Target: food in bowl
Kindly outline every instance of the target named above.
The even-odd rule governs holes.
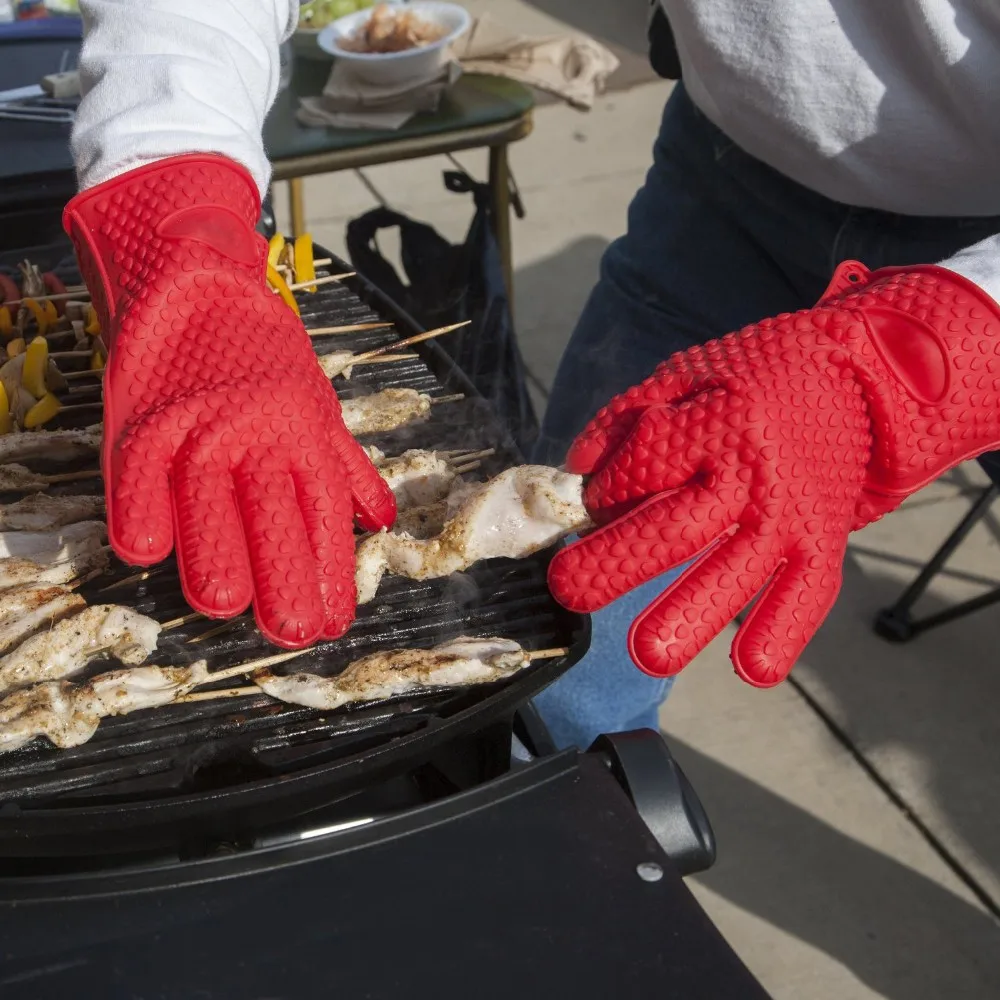
[[[338,44],[345,51],[370,54],[380,54],[400,52],[429,45],[440,40],[448,34],[448,27],[428,22],[412,11],[391,7],[385,4],[379,4],[363,24],[352,33],[339,39]]]
[[[374,6],[375,0],[314,0],[310,3],[301,4],[298,26],[301,29],[318,30],[340,18],[364,9]]]

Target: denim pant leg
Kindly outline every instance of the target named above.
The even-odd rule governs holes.
[[[667,356],[769,315],[802,306],[805,295],[822,290],[821,278],[805,293],[774,259],[773,247],[763,247],[746,224],[746,218],[773,217],[768,204],[761,204],[731,183],[721,166],[732,144],[693,108],[682,89],[677,87],[666,108],[651,170],[629,209],[627,234],[609,246],[602,260],[600,276],[562,358],[533,458],[540,463],[560,465],[574,436],[609,398],[643,379]],[[535,702],[557,745],[587,747],[599,733],[657,726],[658,708],[667,695],[671,681],[646,676],[632,664],[625,639],[632,620],[682,571],[680,567],[642,586],[592,616],[593,636],[591,649],[581,662],[537,697]],[[772,229],[768,234],[780,246],[784,237]]]

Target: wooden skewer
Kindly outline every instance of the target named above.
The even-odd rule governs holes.
[[[329,258],[322,258],[314,259],[313,262],[314,267],[328,266],[333,263],[333,259],[328,257]]]
[[[455,394],[432,398],[430,401],[431,405],[436,405],[458,401],[464,400],[466,398],[464,393],[459,393]]]
[[[385,328],[390,328],[394,325],[389,322],[367,322],[361,323],[337,326],[314,328],[306,331],[310,337],[314,337],[343,334],[366,331]]]
[[[162,631],[167,631],[184,625],[190,622],[204,617],[201,613],[195,612],[187,614],[160,624]]]
[[[91,402],[61,406],[58,412],[59,416],[71,413],[98,408],[103,408],[103,400],[99,399]]]
[[[567,647],[559,647],[533,651],[527,651],[527,655],[530,662],[537,660],[549,658],[562,657],[568,655],[571,650]]]
[[[86,369],[88,370],[65,372],[60,373],[66,380],[73,380],[85,378],[103,377],[105,369],[94,370]]]
[[[223,622],[223,623],[205,632],[191,638],[186,642],[189,644],[197,643],[214,637],[228,630],[241,620],[240,618],[234,618]]]
[[[99,468],[94,470],[82,470],[74,472],[61,473],[44,476],[46,483],[50,484],[97,478],[101,475]]]
[[[84,285],[75,290],[71,289],[64,293],[50,294],[45,294],[34,296],[25,296],[36,301],[56,301],[72,299],[90,298],[90,294]],[[1,304],[9,306],[18,306],[23,302],[25,297],[17,299],[5,301]]]
[[[294,292],[318,286],[334,283],[356,275],[356,270],[339,274],[330,275],[288,285],[288,290]]]
[[[205,691],[193,691],[174,699],[173,704],[178,704],[255,696],[265,694],[262,689],[256,686],[247,686]]]
[[[471,324],[471,321],[464,321],[460,323],[453,324],[411,336],[400,341],[357,354],[355,363],[360,363],[369,359],[374,358],[392,351],[438,337]]]
[[[482,463],[479,461],[472,461],[467,464],[459,466],[452,466],[450,470],[457,475],[461,475],[470,472],[475,471],[480,468]]]
[[[493,447],[482,451],[465,453],[459,452],[447,453],[453,457],[448,458],[449,463],[464,463],[492,457],[497,452]]]
[[[255,685],[189,693],[176,699],[174,703],[192,702],[247,697],[264,694],[263,690]],[[210,675],[203,683],[228,677],[244,674],[269,664],[263,661],[258,661],[253,664],[247,664],[219,671],[214,675]],[[525,652],[529,661],[566,656],[571,651],[566,647]],[[297,653],[281,657],[271,658],[271,662],[288,659]]]
[[[51,359],[90,359],[93,355],[93,351],[64,351],[62,352],[52,352],[47,355]]]
[[[222,680],[226,680],[253,672],[258,669],[279,664],[304,655],[312,651],[311,647],[273,655],[219,670],[208,675],[200,684],[206,684]]]
[[[101,593],[127,586],[133,583],[143,582],[161,571],[160,570],[146,570],[136,573],[114,582],[100,589],[98,592]]]

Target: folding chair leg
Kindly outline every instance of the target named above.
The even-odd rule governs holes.
[[[922,619],[914,619],[909,611],[924,593],[932,580],[973,528],[985,515],[1000,492],[996,485],[990,485],[979,497],[968,512],[910,585],[893,606],[881,610],[875,618],[874,630],[880,637],[897,642],[907,642],[921,632],[981,608],[1000,601],[1000,588]]]

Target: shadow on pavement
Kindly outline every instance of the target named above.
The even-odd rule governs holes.
[[[696,879],[725,899],[806,942],[842,963],[869,987],[890,1000],[940,1000],[944,997],[987,998],[1000,995],[1000,931],[986,913],[887,855],[862,844],[714,760],[671,737],[670,744],[708,811],[720,840],[717,866]]]
[[[609,81],[609,90],[624,90],[641,83],[659,79],[648,64],[646,31],[649,14],[649,0],[526,0],[536,9],[605,44],[621,60],[621,65]]]

